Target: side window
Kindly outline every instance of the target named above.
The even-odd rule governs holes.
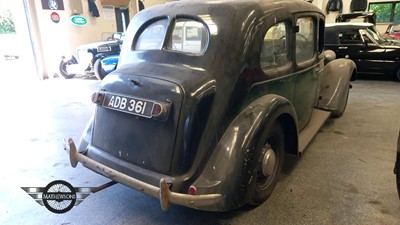
[[[167,19],[163,19],[152,23],[145,28],[140,34],[139,38],[138,38],[134,49],[137,50],[143,50],[160,49],[162,48],[163,42],[165,38],[165,34],[167,29],[168,20]]]
[[[286,39],[287,28],[285,23],[281,22],[269,28],[264,38],[260,55],[260,64],[262,69],[267,69],[279,67],[287,64],[288,60],[287,37]]]
[[[391,29],[393,33],[394,32],[400,32],[400,25],[393,25]]]
[[[172,35],[169,39],[170,39],[167,49],[179,51],[183,52],[198,53],[204,53],[208,45],[209,39],[208,32],[204,24],[200,23],[200,22],[189,19],[181,19],[176,20],[173,30]]]
[[[334,44],[338,44],[339,42],[339,38],[340,34],[339,34],[335,31],[332,29],[328,29],[330,28],[326,29],[325,30],[325,43],[323,44],[330,44],[330,45]]]
[[[363,42],[361,38],[361,36],[357,29],[353,31],[348,31],[339,33],[339,39],[341,44],[359,44]]]
[[[297,27],[298,27],[298,31],[296,34],[296,62],[299,63],[306,61],[310,59],[314,56],[315,48],[314,40],[316,39],[315,31],[314,26],[315,26],[314,21],[311,17],[306,17],[302,18],[299,18],[296,23]]]

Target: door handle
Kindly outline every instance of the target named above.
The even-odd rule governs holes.
[[[339,47],[339,49],[348,49],[348,47]]]

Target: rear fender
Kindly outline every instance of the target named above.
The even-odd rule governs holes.
[[[330,111],[335,111],[341,109],[346,102],[347,94],[349,90],[350,84],[350,80],[352,80],[352,76],[355,76],[356,72],[356,66],[354,62],[348,59],[341,58],[332,61],[325,65],[324,70],[324,74],[323,79],[321,83],[320,90],[320,100],[318,106],[318,108]]]
[[[292,104],[286,99],[280,96],[274,95],[266,95],[254,101],[244,109],[239,114],[230,125],[217,145],[211,157],[201,175],[193,184],[198,191],[198,194],[215,193],[219,193],[223,195],[225,199],[219,205],[215,205],[215,210],[230,210],[241,206],[246,203],[249,197],[249,187],[252,183],[253,177],[257,162],[258,155],[254,147],[265,127],[272,124],[276,120],[290,116],[292,121],[298,121]],[[297,148],[297,139],[295,139],[296,145]],[[297,127],[296,123],[293,127]]]
[[[92,116],[86,126],[80,138],[80,140],[78,146],[78,152],[84,152],[88,149],[87,148],[91,141],[92,130],[93,128],[93,123],[94,119],[93,116]]]

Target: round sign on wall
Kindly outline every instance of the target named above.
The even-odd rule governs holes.
[[[71,18],[70,18],[72,23],[77,26],[83,26],[87,24],[87,19],[85,17],[78,15],[73,15],[75,16],[71,16]]]
[[[55,23],[59,23],[60,19],[60,17],[58,13],[54,12],[52,12],[51,15],[51,20]]]

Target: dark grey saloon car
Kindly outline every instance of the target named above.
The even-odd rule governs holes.
[[[138,13],[130,23],[122,48],[117,69],[103,79],[97,92],[93,94],[92,100],[96,107],[93,117],[84,131],[78,148],[70,138],[65,148],[70,154],[71,165],[75,167],[79,161],[84,166],[113,180],[159,199],[163,210],[167,210],[170,203],[206,211],[223,211],[232,210],[247,204],[260,205],[272,194],[282,168],[285,154],[300,155],[328,117],[339,117],[344,113],[349,95],[350,79],[356,72],[355,64],[351,60],[335,58],[335,53],[324,49],[325,18],[322,12],[312,4],[301,0],[238,0],[196,1],[176,1],[148,8]]]

